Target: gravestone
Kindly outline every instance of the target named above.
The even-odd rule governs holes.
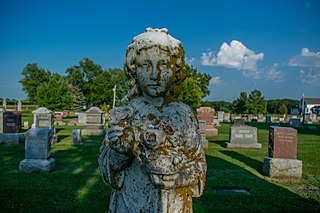
[[[241,119],[234,119],[233,122],[234,123],[233,126],[244,126],[245,125],[245,121],[244,120],[240,118]]]
[[[260,149],[263,147],[262,146],[259,142],[258,144],[257,135],[257,128],[248,126],[232,126],[230,129],[229,140],[230,141],[226,143],[227,148],[249,148]]]
[[[52,111],[44,107],[41,107],[36,110],[32,111],[32,112],[34,115],[34,123],[32,127],[33,128],[47,128],[51,130],[52,130],[53,134],[51,139],[51,144],[53,144],[57,142],[57,137],[56,132],[54,126],[54,116]]]
[[[251,121],[251,123],[257,123],[258,121],[258,119],[254,118],[252,118]]]
[[[199,120],[199,129],[201,137],[201,140],[203,148],[208,148],[208,140],[206,138],[206,121],[204,120]]]
[[[78,123],[84,125],[86,124],[86,113],[78,113]]]
[[[289,122],[289,125],[293,127],[301,127],[301,122],[299,118],[291,118]]]
[[[29,129],[29,121],[24,121],[24,129]]]
[[[231,119],[230,121],[230,113],[224,113],[223,119],[223,123],[224,122],[230,123]]]
[[[27,131],[26,135],[25,152],[25,159],[20,162],[19,169],[20,172],[51,172],[55,167],[55,160],[50,157],[51,147],[51,143],[53,134],[52,130],[48,128],[43,128],[39,129],[31,129]]]
[[[263,172],[264,174],[270,177],[302,177],[302,161],[297,160],[297,130],[293,128],[287,127],[270,126],[269,134],[269,138],[268,157],[264,157]]]
[[[11,112],[8,111],[4,112],[0,112],[0,123],[1,121],[0,130],[1,130],[0,135],[0,142],[5,143],[23,143],[24,141],[24,135],[21,131],[21,113],[19,112]]]
[[[4,99],[2,103],[2,107],[3,111],[6,111],[7,107],[6,99]]]
[[[258,114],[258,122],[263,122],[264,120],[264,115],[262,114]]]
[[[97,107],[91,107],[90,109],[86,111],[86,127],[83,129],[82,130],[81,134],[83,135],[96,136],[103,135],[105,132],[102,123],[102,116],[103,112]]]
[[[58,125],[65,125],[65,122],[63,122],[63,113],[61,112],[56,112],[55,115],[55,124]]]
[[[22,103],[19,99],[18,104],[18,109],[16,110],[21,111],[22,111]]]
[[[224,112],[222,111],[218,111],[218,118],[219,122],[223,122],[224,116]]]
[[[201,107],[197,109],[197,117],[199,121],[202,120],[204,120],[206,125],[205,128],[205,136],[216,136],[218,135],[218,131],[215,127],[214,118],[214,109],[210,107]]]
[[[265,121],[266,119],[265,123],[272,123],[272,117],[270,115],[266,115],[268,116],[265,116]]]
[[[21,112],[10,112],[8,111],[3,113],[3,133],[20,133],[21,131],[21,122],[22,118],[21,116]]]
[[[72,132],[72,143],[75,145],[80,145],[78,144],[82,145],[83,143],[81,136],[81,130],[79,129],[73,129]]]
[[[54,116],[51,110],[46,109],[48,108],[41,107],[36,110],[32,111],[32,112],[34,115],[34,127],[32,128],[45,128],[54,129]]]

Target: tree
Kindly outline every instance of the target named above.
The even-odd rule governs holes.
[[[97,77],[103,73],[103,69],[100,65],[96,64],[91,60],[87,58],[85,58],[79,62],[79,65],[75,65],[71,67],[66,70],[68,83],[80,89],[84,95],[87,101],[91,103],[94,103],[96,98],[95,95],[94,88]]]
[[[38,67],[39,66],[35,63],[31,64],[27,64],[25,68],[23,69],[22,74],[24,77],[23,79],[19,81],[22,85],[22,89],[27,95],[29,100],[34,101],[36,100],[37,92],[38,89],[41,84],[45,84],[49,82],[51,76],[51,72],[42,68]]]
[[[49,82],[45,84],[41,84],[38,89],[37,92],[36,101],[38,105],[43,106],[52,110],[63,110],[70,109],[72,105],[73,101],[73,97],[71,93],[68,85],[66,79],[61,76],[58,74],[53,74],[50,78]]]
[[[72,111],[78,111],[78,112],[83,110],[86,103],[85,97],[84,96],[82,92],[79,88],[75,87],[76,86],[69,85],[69,89],[73,98],[72,99],[73,102],[71,108]]]
[[[268,100],[267,103],[267,109],[268,113],[273,114],[279,114],[277,113],[283,114],[279,112],[280,106],[285,105],[287,108],[287,112],[289,112],[291,107],[298,107],[299,103],[299,100],[285,99],[278,99],[274,100]]]
[[[261,113],[262,114],[266,113],[266,102],[260,91],[255,89],[256,90],[251,91],[251,92],[248,97],[248,102],[247,100],[246,109],[247,107],[246,113],[252,114],[256,115]]]
[[[124,71],[120,69],[109,69],[98,75],[93,84],[92,90],[92,94],[93,92],[95,99],[91,102],[95,105],[101,105],[104,103],[109,104],[107,105],[112,105],[113,99],[113,89],[116,84],[116,105],[118,105],[121,100],[128,91],[129,87],[128,86],[128,81]]]
[[[195,79],[189,77],[185,79],[181,86],[181,92],[178,98],[178,100],[187,104],[191,107],[193,108],[197,108],[201,106],[201,98],[203,97],[203,93],[196,81]]]
[[[279,107],[278,112],[281,114],[287,114],[288,112],[287,106],[284,104],[283,104]]]
[[[240,96],[237,100],[233,101],[232,108],[233,106],[233,112],[238,114],[242,114],[246,113],[247,109],[248,101],[247,93],[246,92],[242,92],[241,91]]]
[[[187,76],[185,80],[183,82],[181,86],[181,92],[178,98],[178,100],[183,102],[189,105],[193,108],[197,108],[201,106],[202,98],[210,94],[209,88],[208,88],[210,80],[211,80],[211,76],[205,73],[203,75],[194,68],[187,65],[186,66],[187,72]]]

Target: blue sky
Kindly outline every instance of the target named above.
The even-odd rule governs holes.
[[[67,68],[78,63],[82,59],[87,57],[106,68],[123,68],[126,48],[134,36],[143,32],[147,27],[158,28],[167,27],[171,35],[183,42],[187,62],[195,67],[200,71],[211,75],[210,89],[211,93],[206,99],[212,101],[222,100],[232,101],[239,97],[241,91],[249,92],[255,89],[259,89],[267,100],[284,98],[299,99],[302,92],[308,97],[320,98],[320,1],[303,0],[235,1],[226,0],[222,1],[165,1],[92,1],[6,0],[0,0],[0,97],[22,99],[26,98],[18,81],[23,78],[21,72],[27,63],[38,63],[39,66],[54,72],[64,75]]]

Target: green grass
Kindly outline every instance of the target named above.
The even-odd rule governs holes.
[[[267,156],[268,130],[269,126],[265,124],[255,124],[258,129],[258,140],[264,147],[260,150],[230,149],[224,148],[224,142],[228,141],[230,124],[221,124],[218,137],[209,137],[209,148],[205,149],[208,167],[207,179],[205,191],[202,197],[193,199],[194,207],[194,212],[320,212],[320,194],[306,194],[296,193],[299,188],[320,188],[320,131],[309,131],[305,128],[298,128],[298,159],[303,161],[303,176],[302,180],[288,179],[271,179],[261,174],[263,158]],[[108,208],[110,189],[103,182],[99,173],[97,160],[99,148],[103,137],[84,137],[85,144],[77,146],[72,145],[71,130],[80,127],[72,126],[58,126],[57,131],[59,143],[52,145],[51,156],[56,160],[56,169],[51,173],[18,173],[19,162],[24,159],[24,144],[0,144],[0,212],[106,212]],[[246,189],[252,195],[226,195],[214,193],[218,189]],[[27,115],[22,119],[29,119]]]

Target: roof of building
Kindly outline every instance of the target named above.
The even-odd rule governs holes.
[[[305,103],[308,104],[320,104],[320,98],[304,98]]]

